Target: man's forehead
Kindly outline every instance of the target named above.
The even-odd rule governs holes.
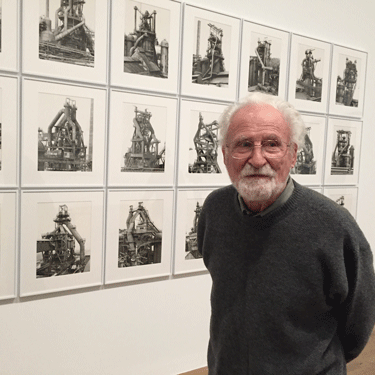
[[[233,115],[230,122],[232,124],[245,123],[251,126],[251,123],[268,124],[268,123],[272,124],[276,126],[282,126],[287,124],[281,112],[272,106],[264,103],[258,104],[252,104],[246,105],[237,110]]]

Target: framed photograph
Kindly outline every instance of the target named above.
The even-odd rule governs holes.
[[[336,188],[326,187],[324,189],[324,195],[330,198],[338,204],[344,207],[351,213],[354,218],[356,218],[357,208],[357,201],[358,187],[340,187]]]
[[[177,100],[169,98],[147,95],[141,95],[116,91],[111,91],[111,99],[109,157],[109,171],[108,180],[110,186],[130,186],[173,185],[175,162],[175,132],[177,121],[176,114]]]
[[[0,300],[14,298],[16,295],[15,285],[16,273],[16,252],[17,220],[17,193],[9,191],[1,191],[0,194]]]
[[[106,264],[105,283],[109,284],[119,282],[165,276],[170,274],[171,247],[173,220],[173,190],[151,190],[113,191],[108,193],[108,206],[106,242]]]
[[[18,176],[18,136],[19,132],[18,115],[18,79],[10,77],[0,76],[0,186],[6,187],[17,186]]]
[[[107,83],[107,36],[108,0],[77,1],[45,0],[38,1],[23,1],[23,69],[24,73],[38,74],[39,75],[99,83]]]
[[[352,121],[334,118],[328,118],[328,130],[326,156],[325,173],[324,183],[332,185],[350,184],[357,184],[358,182],[360,156],[361,154],[361,140],[362,122],[358,121]]]
[[[221,186],[229,184],[230,180],[224,164],[221,146],[219,145],[218,122],[220,116],[226,107],[225,105],[185,100],[181,100],[180,110],[179,154],[178,169],[178,182],[179,186],[202,186],[206,185]]]
[[[297,35],[292,35],[290,66],[288,100],[299,110],[315,112],[326,113],[328,100],[328,86],[331,51],[331,45],[325,42]]]
[[[0,0],[1,19],[0,28],[0,69],[5,70],[16,71],[18,68],[18,31],[19,29],[18,14],[19,1],[15,0]]]
[[[303,146],[297,151],[297,160],[295,166],[291,171],[292,178],[304,185],[320,185],[322,182],[323,174],[324,156],[326,129],[326,117],[303,115],[301,116],[305,123],[307,131],[305,137]]]
[[[243,22],[242,37],[241,70],[240,73],[240,97],[244,97],[250,92],[255,92],[259,91],[285,99],[286,95],[286,81],[288,60],[289,42],[289,33],[284,31],[260,25],[246,21]]]
[[[177,198],[177,209],[176,232],[176,237],[174,257],[174,274],[181,274],[206,270],[202,257],[198,250],[197,243],[197,227],[201,210],[205,199],[212,190],[179,190]]]
[[[198,97],[203,97],[211,99],[219,99],[233,101],[236,99],[237,89],[237,78],[239,35],[240,19],[186,5],[185,10],[183,41],[182,84],[182,94]]]
[[[330,114],[354,117],[362,117],[363,113],[364,101],[365,83],[367,60],[367,53],[339,46],[333,45],[332,72],[329,111]]]
[[[112,0],[112,20],[111,25],[112,29],[111,72],[111,81],[112,85],[137,88],[149,90],[176,93],[179,72],[180,7],[180,3],[166,0],[147,0],[143,1],[125,0]]]
[[[104,181],[105,139],[106,118],[105,111],[107,90],[45,82],[34,80],[24,80],[23,101],[22,176],[22,185],[26,187],[39,186],[102,186]]]
[[[103,191],[67,191],[24,191],[21,197],[22,201],[21,218],[21,278],[20,293],[21,297],[32,295],[93,286],[101,284],[102,270],[103,226]]]

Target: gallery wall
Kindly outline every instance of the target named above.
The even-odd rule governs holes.
[[[8,152],[12,161],[0,192],[4,197],[1,203],[1,263],[2,299],[0,307],[0,360],[2,374],[67,374],[175,374],[205,365],[205,355],[208,336],[210,279],[204,270],[200,259],[185,260],[185,240],[193,219],[189,202],[200,202],[209,191],[228,182],[226,174],[188,174],[189,147],[183,148],[191,137],[186,129],[195,125],[188,115],[195,112],[204,114],[204,122],[211,123],[216,119],[209,114],[219,112],[228,103],[237,99],[240,93],[235,80],[229,96],[215,93],[210,87],[190,83],[191,75],[186,81],[184,51],[180,49],[169,73],[179,78],[175,83],[155,84],[136,74],[126,80],[116,66],[114,47],[122,44],[115,31],[123,19],[115,6],[123,7],[124,2],[114,1],[110,4],[97,0],[96,5],[102,7],[101,22],[96,22],[97,30],[104,30],[105,37],[95,39],[95,46],[103,50],[91,74],[67,63],[44,61],[41,66],[37,53],[37,30],[40,8],[31,2],[17,3],[15,16],[17,29],[13,42],[18,45],[15,68],[6,60],[1,72],[3,87],[11,94],[2,97],[2,123],[10,122],[19,124],[9,135],[16,146],[7,151],[4,144],[4,124],[2,128],[2,164],[6,163],[3,153]],[[306,11],[312,5],[306,1],[264,1],[261,7],[249,6],[248,2],[238,1],[233,4],[218,0],[214,10],[210,1],[187,3],[169,2],[175,25],[185,25],[183,34],[172,33],[169,49],[189,42],[189,24],[184,23],[191,10],[180,13],[179,8],[194,5],[204,8],[196,11],[203,21],[211,12],[217,23],[229,14],[234,31],[238,22],[238,35],[246,20],[286,32],[288,43],[297,35],[327,43],[331,52],[334,45],[366,53],[367,67],[372,66],[375,46],[370,36],[373,6],[364,1],[357,7],[346,1],[338,8],[332,3],[316,1],[311,12]],[[304,110],[304,116],[313,116],[322,128],[322,159],[328,155],[329,118],[352,122],[357,138],[356,150],[360,151],[354,174],[341,181],[331,181],[330,164],[321,163],[320,178],[301,182],[324,193],[324,189],[355,189],[355,216],[373,247],[375,242],[370,213],[374,209],[372,161],[374,157],[372,123],[375,74],[368,68],[361,114],[330,114],[328,95],[323,110]],[[37,143],[33,142],[40,127],[48,125],[57,112],[74,102],[77,107],[77,120],[93,124],[94,132],[88,143],[92,145],[93,161],[90,172],[48,171],[38,169]],[[79,274],[37,278],[35,242],[43,240],[42,235],[54,228],[54,220],[62,205],[67,205],[73,224],[79,218],[77,229],[90,250],[90,271]],[[166,159],[164,173],[137,173],[120,170],[123,153],[119,135],[128,119],[133,120],[135,104],[140,111],[152,111],[156,138],[160,129],[156,114],[165,109],[162,122],[175,125],[165,127],[165,142],[173,156],[173,161]],[[144,203],[155,225],[163,230],[162,262],[118,268],[118,236],[120,216],[123,223],[130,206],[136,207],[140,200]],[[237,63],[230,64],[230,76],[240,77],[239,50]],[[291,82],[288,58],[286,87]],[[2,0],[3,18],[7,2]],[[79,117],[86,112],[87,122]],[[107,18],[112,26],[107,28]],[[90,134],[90,126],[84,132]]]

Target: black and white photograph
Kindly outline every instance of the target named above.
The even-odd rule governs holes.
[[[175,99],[166,98],[154,96],[133,94],[116,91],[111,92],[112,103],[111,108],[109,162],[109,181],[111,185],[147,186],[154,184],[172,184],[173,179],[175,156],[176,103]]]
[[[38,144],[38,171],[67,171],[92,172],[93,138],[93,117],[94,103],[92,98],[81,98],[50,94],[43,93],[39,93],[39,108],[44,108],[45,110],[39,111]]]
[[[234,18],[190,6],[186,6],[185,11],[183,53],[182,88],[183,93],[196,96],[209,96],[210,98],[221,99],[234,100],[236,91],[237,81],[238,51],[239,29],[239,19]]]
[[[91,202],[54,202],[52,203],[38,203],[37,208],[38,236],[35,247],[36,251],[36,277],[41,278],[70,275],[85,272],[90,272],[91,236],[91,226],[92,206]]]
[[[177,211],[176,234],[176,241],[174,259],[174,274],[201,271],[205,269],[203,264],[202,255],[199,253],[197,243],[197,228],[199,220],[199,216],[201,212],[204,201],[207,196],[212,190],[179,190],[177,198]]]
[[[162,253],[161,254],[163,235],[163,200],[150,200],[138,201],[126,200],[120,202],[120,223],[118,243],[118,267],[129,267],[161,263]]]
[[[16,192],[3,190],[0,194],[0,272],[0,300],[14,298],[16,294],[15,285],[16,259],[16,237],[18,232],[17,227],[17,200],[18,196]]]
[[[106,283],[112,283],[137,279],[144,279],[152,277],[164,276],[170,273],[173,198],[173,190],[139,190],[117,191],[109,191],[108,200],[107,224]]]
[[[229,181],[223,160],[221,147],[219,144],[219,136],[218,121],[221,114],[225,107],[224,105],[184,100],[181,103],[179,159],[179,165],[178,172],[180,185],[203,185],[207,183],[211,184],[220,185],[224,184]]]
[[[366,65],[367,54],[363,52],[342,47],[334,46],[333,54],[331,90],[330,105],[330,113],[357,117],[361,117],[362,113],[364,97]]]
[[[111,52],[111,65],[112,83],[146,89],[153,89],[159,91],[177,91],[178,62],[179,58],[180,4],[165,0],[144,1],[124,0],[113,0],[112,5],[112,11],[115,16],[112,19],[112,45],[124,46],[120,48],[113,48]]]
[[[23,66],[25,72],[67,79],[75,79],[91,82],[102,83],[106,82],[107,27],[108,0],[40,0],[23,3]]]
[[[288,44],[288,33],[283,31],[252,23],[245,21],[243,25],[242,38],[242,51],[241,66],[240,89],[240,97],[243,97],[250,92],[261,92],[285,98],[285,91]]]
[[[297,109],[302,110],[318,112],[326,112],[327,100],[331,48],[330,44],[317,40],[296,35],[292,35],[292,40],[290,67],[289,84],[289,100]]]
[[[0,78],[0,185],[6,187],[12,187],[16,186],[18,178],[18,112],[18,94],[18,78],[6,77],[4,76]]]
[[[330,184],[338,183],[339,184],[356,184],[358,180],[361,138],[361,133],[362,123],[363,122],[329,118],[328,125],[328,132],[326,158],[325,179],[325,183]]]
[[[318,116],[301,115],[306,127],[306,132],[303,145],[297,152],[297,158],[295,166],[292,168],[291,172],[293,179],[302,184],[308,185],[321,184],[323,176],[324,154],[324,148],[326,132],[326,117]]]
[[[163,78],[168,78],[169,54],[170,26],[170,11],[153,5],[137,1],[125,0],[125,15],[124,56],[124,72]]]
[[[206,85],[213,85],[220,87],[227,88],[229,80],[230,59],[229,56],[230,52],[231,30],[231,26],[209,20],[195,17],[194,22],[194,36],[195,34],[194,52],[192,58],[192,82],[197,84]]]
[[[121,170],[123,172],[157,173],[164,172],[165,168],[166,140],[166,129],[165,125],[167,120],[167,108],[150,105],[144,106],[137,103],[124,103],[123,145],[122,149],[123,163]]]
[[[23,128],[23,183],[27,186],[46,186],[99,185],[103,183],[104,171],[105,128],[106,120],[105,114],[106,96],[106,90],[51,83],[34,80],[24,80],[24,92],[23,111],[24,115]]]
[[[91,0],[87,1],[77,0],[64,1],[58,0],[39,0],[39,25],[35,25],[39,31],[39,58],[49,60],[56,61],[69,64],[82,65],[90,67],[94,67],[95,47],[95,14],[96,0]]]
[[[71,190],[59,191],[34,191],[22,191],[21,226],[21,283],[20,288],[21,296],[31,295],[100,285],[101,281],[103,242],[103,191],[75,191]]]
[[[19,33],[18,28],[19,24],[18,19],[18,1],[10,0],[0,0],[0,69],[15,71],[17,70],[18,64],[17,57],[18,59],[18,39]]]
[[[347,209],[351,213],[354,218],[356,218],[357,205],[357,201],[358,187],[347,187],[333,188],[327,187],[329,188],[324,188],[324,195],[330,198],[334,201],[339,205]]]

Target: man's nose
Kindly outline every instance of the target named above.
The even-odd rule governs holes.
[[[266,164],[267,164],[267,159],[263,156],[262,152],[261,147],[257,146],[258,147],[254,147],[253,150],[251,157],[248,159],[248,163],[252,165],[254,168],[258,169],[262,167]]]

